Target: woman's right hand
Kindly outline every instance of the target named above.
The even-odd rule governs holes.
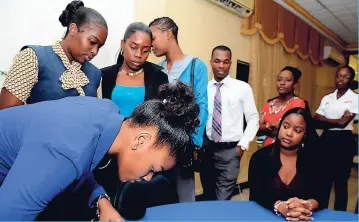
[[[290,209],[289,209],[287,214],[286,215],[286,219],[290,221],[308,221],[312,220],[312,212],[304,207],[298,207]]]

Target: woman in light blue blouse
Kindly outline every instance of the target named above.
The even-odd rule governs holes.
[[[165,60],[159,64],[167,75],[170,83],[180,80],[189,86],[193,87],[196,99],[196,103],[200,106],[200,115],[199,113],[200,124],[192,136],[192,143],[198,148],[202,148],[204,129],[207,121],[208,111],[207,86],[208,82],[208,71],[204,62],[199,59],[187,54],[183,53],[178,43],[178,26],[170,17],[162,17],[154,20],[149,25],[153,34],[153,52],[157,57],[166,56]],[[180,203],[183,202],[195,201],[195,195],[194,172],[179,166],[176,171],[176,185]],[[191,74],[193,72],[193,81],[192,83]]]

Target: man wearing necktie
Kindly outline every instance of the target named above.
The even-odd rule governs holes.
[[[231,51],[228,47],[220,45],[214,48],[212,52],[211,65],[214,77],[208,84],[208,118],[206,128],[207,143],[204,143],[204,165],[200,175],[203,188],[204,199],[211,200],[230,200],[237,181],[239,171],[240,161],[244,151],[249,148],[249,144],[254,138],[258,130],[259,117],[250,85],[242,81],[234,79],[229,76],[229,72],[231,65]],[[243,114],[246,120],[247,124],[245,131],[243,129],[244,121]]]

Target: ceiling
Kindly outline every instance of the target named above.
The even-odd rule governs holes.
[[[293,5],[298,5],[301,7],[317,20],[320,23],[343,40],[347,46],[355,46],[357,49],[358,41],[358,0],[274,0],[278,3],[284,6],[291,7],[293,10]],[[295,4],[287,4],[293,2]]]

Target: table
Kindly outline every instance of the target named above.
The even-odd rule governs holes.
[[[198,220],[207,221],[213,221],[217,220],[226,221],[285,221],[284,217],[279,217],[269,210],[264,208],[252,201],[200,201],[202,202],[183,203],[166,205],[149,208],[144,217],[140,220],[145,221],[194,221]],[[336,211],[327,209],[325,209],[314,213],[314,221],[358,221],[358,215],[353,213]]]

